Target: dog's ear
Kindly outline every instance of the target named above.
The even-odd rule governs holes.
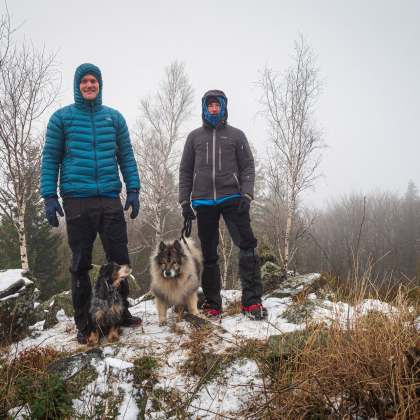
[[[102,276],[106,276],[110,274],[114,271],[114,263],[112,262],[110,262],[101,266],[99,274]]]
[[[182,253],[183,250],[181,244],[178,240],[175,240],[173,246],[174,244],[174,248],[177,252]]]
[[[162,252],[166,249],[166,244],[162,241],[161,240],[159,247],[159,251]]]

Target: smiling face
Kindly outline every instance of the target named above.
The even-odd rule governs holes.
[[[98,81],[96,77],[95,76],[91,74],[86,74],[82,79],[80,83],[80,90],[82,95],[84,99],[91,101],[92,101],[96,98],[99,93],[100,86]]]

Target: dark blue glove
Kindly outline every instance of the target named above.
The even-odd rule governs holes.
[[[195,220],[196,218],[195,214],[192,208],[190,203],[186,203],[182,208],[182,214],[185,220],[189,217],[187,216],[190,215],[190,220]]]
[[[127,192],[127,199],[125,204],[124,211],[128,210],[130,206],[132,206],[132,210],[130,216],[131,219],[135,219],[137,216],[139,212],[140,203],[139,202],[139,190],[137,189],[128,189]]]
[[[60,226],[59,225],[58,218],[57,220],[56,211],[61,217],[65,217],[62,209],[58,201],[58,199],[57,195],[50,195],[44,198],[45,208],[46,217],[51,226],[56,227]]]
[[[239,204],[237,213],[240,214],[246,214],[250,209],[251,199],[246,196],[247,195],[242,195],[239,201]]]

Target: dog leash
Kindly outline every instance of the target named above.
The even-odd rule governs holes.
[[[181,233],[180,241],[183,241],[190,252],[190,249],[187,243],[185,238],[189,238],[191,234],[192,227],[192,223],[191,216],[192,215],[188,214],[186,219],[184,219],[184,224]],[[185,237],[184,235],[185,233]]]

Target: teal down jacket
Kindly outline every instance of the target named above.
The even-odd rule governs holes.
[[[68,193],[98,195],[114,192],[120,193],[122,186],[118,170],[119,166],[127,189],[140,189],[140,184],[137,166],[133,153],[127,125],[122,115],[117,111],[102,104],[102,93],[103,85],[101,73],[98,67],[91,64],[83,64],[76,69],[74,80],[74,97],[75,103],[60,109],[52,115],[47,126],[46,139],[43,154],[41,173],[41,197],[57,193],[57,180],[60,171],[60,194],[63,198]],[[85,100],[80,91],[80,81],[87,74],[92,74],[99,80],[100,90],[98,96],[92,101]]]

